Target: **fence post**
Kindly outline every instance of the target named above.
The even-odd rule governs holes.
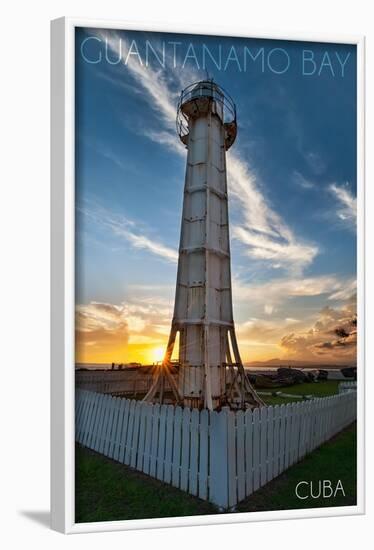
[[[210,473],[209,478],[209,501],[214,503],[221,509],[227,509],[229,505],[228,482],[228,414],[229,410],[225,406],[219,414],[217,411],[210,412],[210,460],[209,469]]]

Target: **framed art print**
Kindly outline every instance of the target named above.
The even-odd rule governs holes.
[[[363,129],[363,37],[261,35],[248,31],[187,28],[61,18],[52,23],[52,524],[57,531],[76,532],[364,513],[363,432],[364,428]]]

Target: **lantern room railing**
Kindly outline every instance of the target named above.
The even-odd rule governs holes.
[[[236,107],[234,102],[230,95],[226,91],[211,80],[206,80],[193,83],[183,90],[182,90],[177,107],[176,128],[178,134],[182,142],[185,143],[185,139],[189,132],[188,127],[188,117],[183,111],[182,107],[187,103],[205,97],[210,98],[220,104],[222,108],[223,118],[223,124],[236,127]]]

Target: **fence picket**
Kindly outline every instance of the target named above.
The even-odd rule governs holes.
[[[108,413],[109,415],[109,410],[108,410],[111,397],[110,395],[105,395],[103,403],[102,418],[99,434],[97,451],[101,453],[103,452],[105,441]]]
[[[78,425],[77,436],[77,440],[80,444],[82,441],[84,425],[85,422],[87,417],[87,408],[89,403],[89,399],[88,392],[85,392],[82,396],[82,401],[83,401],[81,409],[80,417]]]
[[[89,447],[89,443],[90,441],[97,412],[97,404],[99,396],[99,394],[94,394],[91,396],[92,402],[92,408],[90,418],[90,420],[87,431],[86,430],[86,435],[83,441],[83,445]]]
[[[296,454],[295,451],[297,444],[297,439],[298,417],[298,407],[299,403],[292,403],[292,410],[291,414],[292,420],[291,426],[290,447],[290,465],[294,464],[295,462],[295,458]]]
[[[139,432],[141,411],[144,405],[141,401],[137,401],[135,406],[134,415],[134,427],[133,431],[131,447],[131,451],[130,466],[135,469],[137,463],[137,459],[139,440]]]
[[[304,402],[300,403],[300,419],[299,428],[300,434],[299,432],[298,450],[297,455],[299,460],[304,456],[305,434],[306,421],[305,416],[306,407],[308,402],[304,401]]]
[[[159,427],[160,405],[156,404],[153,408],[153,421],[152,432],[151,449],[150,464],[150,468],[149,472],[152,477],[155,477],[156,473],[157,461],[158,443],[159,431]]]
[[[146,427],[147,407],[147,403],[142,403],[140,415],[139,434],[139,440],[138,451],[137,456],[136,469],[142,471],[143,469],[144,452],[145,442]]]
[[[102,451],[104,455],[108,456],[109,452],[109,446],[110,448],[112,430],[113,424],[113,420],[114,404],[115,398],[111,397],[109,404],[108,411],[107,426],[105,432],[105,440],[104,444],[103,451]]]
[[[267,407],[262,407],[260,410],[260,420],[261,424],[260,439],[260,485],[263,486],[267,481],[267,451],[268,425],[267,427],[268,420],[267,411],[268,411]]]
[[[236,437],[235,414],[234,412],[227,410],[225,413],[227,417],[227,449],[228,471],[228,504],[229,508],[234,506],[238,502],[237,491],[237,484],[236,455],[237,451],[236,444]]]
[[[75,441],[78,442],[78,435],[79,431],[80,423],[81,410],[83,401],[83,393],[79,392],[78,395],[76,391],[75,398],[75,414],[74,419],[75,437]]]
[[[150,404],[147,404],[146,421],[145,432],[144,455],[143,467],[143,471],[145,474],[149,474],[150,470],[151,446],[152,444],[152,438],[153,416],[153,410],[154,406]]]
[[[273,409],[274,424],[273,451],[273,477],[277,477],[279,474],[279,460],[280,450],[279,446],[280,424],[280,407],[276,405]]]
[[[259,410],[260,409],[256,408],[253,413],[253,449],[252,447],[253,455],[253,490],[256,491],[260,486],[260,415]]]
[[[82,411],[84,403],[84,397],[86,392],[83,390],[78,393],[79,392],[76,392],[75,397],[75,433],[76,439],[78,442],[78,435],[81,424]]]
[[[126,400],[126,402],[125,407],[123,412],[122,431],[120,439],[119,461],[123,464],[125,460],[126,446],[127,433],[129,418],[129,414],[131,402],[130,400]]]
[[[236,454],[237,488],[238,500],[239,502],[245,498],[246,494],[245,462],[245,434],[244,419],[244,415],[243,411],[239,411],[236,415],[236,448],[237,452]]]
[[[209,447],[210,465],[209,488],[209,500],[222,509],[228,508],[228,474],[227,451],[228,446],[227,431],[227,411],[223,410],[219,413],[212,411],[209,412],[210,430]]]
[[[245,460],[246,482],[246,497],[253,493],[253,419],[252,412],[249,408],[245,413],[244,417],[245,423]]]
[[[285,459],[284,466],[286,470],[289,467],[290,463],[291,436],[292,424],[292,406],[289,402],[286,406],[286,413],[285,417],[286,421],[285,426]]]
[[[208,447],[209,413],[205,408],[200,414],[199,448],[200,449],[199,464],[199,487],[198,496],[203,499],[206,500],[208,496]]]
[[[197,496],[198,492],[198,466],[199,444],[199,427],[200,415],[198,409],[193,409],[191,415],[191,424],[190,447],[190,457],[189,480],[189,490],[190,494]]]
[[[110,444],[108,452],[108,456],[113,459],[114,453],[116,440],[118,427],[118,417],[119,407],[121,399],[116,397],[114,399],[113,417],[112,424],[112,428]]]
[[[98,406],[97,407],[97,412],[94,425],[93,427],[93,431],[90,443],[89,442],[89,447],[94,450],[96,450],[98,446],[98,434],[102,419],[102,415],[104,395],[103,394],[99,394]]]
[[[185,491],[187,491],[188,485],[189,463],[190,443],[190,424],[191,412],[189,408],[185,408],[183,411],[182,420],[182,447],[181,470],[181,475],[180,488]]]
[[[176,407],[175,411],[174,422],[173,452],[172,477],[172,484],[176,487],[180,487],[180,475],[181,453],[181,431],[182,415],[182,411],[181,407]]]
[[[172,405],[168,405],[167,409],[166,428],[166,439],[165,460],[164,479],[165,483],[171,483],[172,462],[173,440],[173,435],[174,413],[174,408]]]
[[[268,415],[267,428],[268,426],[267,435],[267,481],[273,480],[274,448],[274,422],[273,407],[269,406],[267,411]]]
[[[157,479],[162,480],[164,479],[164,464],[165,454],[166,432],[166,422],[167,406],[163,404],[160,408],[159,431],[159,439],[157,457],[157,462],[156,475]]]
[[[128,422],[126,434],[124,461],[126,465],[130,465],[131,451],[132,439],[134,427],[134,418],[136,402],[135,400],[131,400],[129,408]]]
[[[118,460],[119,458],[120,445],[122,432],[122,427],[124,414],[125,400],[123,399],[119,399],[118,402],[118,414],[117,427],[116,438],[114,447],[113,458],[114,460]]]

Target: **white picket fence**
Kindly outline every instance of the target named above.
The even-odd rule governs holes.
[[[229,509],[261,487],[356,419],[356,392],[351,391],[320,399],[246,411],[233,412],[227,409],[217,412],[146,403],[82,390],[76,390],[76,439],[79,443],[104,455],[217,505],[220,509]]]
[[[357,389],[357,382],[355,381],[347,381],[339,383],[338,389],[339,393],[342,393],[348,391],[356,391]]]

